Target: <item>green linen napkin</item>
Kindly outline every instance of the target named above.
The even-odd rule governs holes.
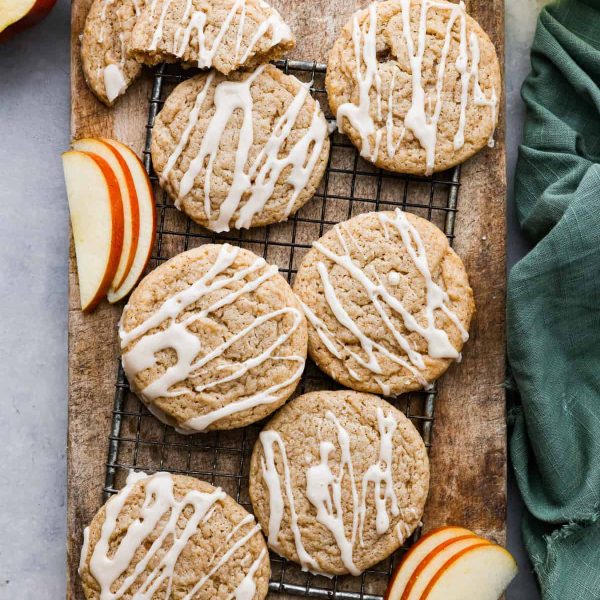
[[[562,0],[542,10],[531,54],[532,70],[522,90],[528,113],[516,175],[515,200],[521,227],[535,248],[511,270],[508,288],[508,359],[523,403],[511,413],[510,451],[517,480],[528,511],[523,524],[524,540],[541,585],[544,600],[600,600],[600,163],[600,0]]]

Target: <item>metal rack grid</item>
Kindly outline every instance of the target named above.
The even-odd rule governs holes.
[[[303,256],[317,239],[336,223],[363,212],[400,208],[427,218],[441,228],[452,244],[459,188],[460,168],[428,178],[400,175],[383,171],[364,161],[345,137],[335,131],[332,135],[331,152],[323,181],[314,198],[285,223],[243,231],[216,234],[200,227],[175,209],[173,203],[158,187],[151,165],[150,148],[154,121],[168,94],[175,85],[194,74],[161,64],[156,70],[149,104],[144,163],[155,187],[158,216],[157,237],[150,267],[155,267],[178,253],[205,243],[226,242],[243,246],[279,266],[281,272],[291,283]],[[261,423],[230,432],[212,432],[185,437],[156,420],[130,390],[122,368],[119,363],[104,489],[105,498],[121,489],[130,468],[152,472],[160,470],[193,475],[221,487],[251,511],[248,489],[249,458],[254,444],[262,427]],[[270,592],[336,600],[381,600],[393,570],[406,547],[402,547],[396,554],[357,577],[335,577],[331,579],[304,573],[294,564],[271,553],[272,574]],[[422,435],[427,448],[431,448],[436,390],[409,394],[389,400],[410,418]],[[304,81],[311,81],[311,92],[319,100],[329,120],[324,82],[326,67],[320,64],[295,61],[279,61],[276,66]],[[307,361],[307,367],[296,394],[319,389],[339,389],[339,385],[321,373],[311,361]],[[410,541],[414,541],[421,533],[419,528]]]

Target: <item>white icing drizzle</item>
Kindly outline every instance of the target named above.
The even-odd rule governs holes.
[[[377,161],[382,137],[386,135],[386,149],[389,157],[394,156],[404,139],[406,130],[410,130],[426,153],[426,173],[431,174],[434,168],[444,82],[455,22],[459,21],[459,50],[455,65],[461,80],[461,95],[459,125],[454,138],[454,148],[459,151],[464,145],[464,135],[470,80],[474,80],[472,99],[476,106],[490,106],[493,129],[497,125],[497,93],[493,87],[490,100],[485,96],[479,83],[479,45],[476,33],[471,32],[467,41],[467,19],[464,1],[457,4],[440,0],[422,0],[416,47],[412,34],[410,14],[411,0],[400,0],[402,12],[403,34],[411,69],[412,98],[410,107],[404,118],[402,132],[398,140],[394,142],[393,96],[397,71],[394,67],[387,102],[387,114],[383,127],[377,127],[372,115],[370,92],[375,87],[376,106],[374,111],[379,122],[383,121],[382,114],[382,89],[376,45],[377,27],[377,3],[373,2],[368,8],[369,16],[366,32],[361,31],[357,13],[354,17],[352,37],[354,44],[359,100],[358,104],[345,103],[340,106],[337,113],[338,128],[342,131],[343,122],[345,117],[361,137],[362,143],[361,155],[372,161]],[[434,99],[424,91],[422,80],[423,62],[427,41],[427,16],[430,8],[448,10],[449,14],[443,46],[438,64]],[[471,51],[471,69],[468,68],[468,40]]]
[[[415,519],[418,519],[420,515],[416,508],[412,507],[407,507],[409,508],[403,509],[403,512],[407,513]]]
[[[101,11],[100,16],[100,23],[101,21],[98,37],[98,41],[101,45],[104,41],[105,30],[106,14],[107,10],[110,5],[114,4],[115,0],[104,0]]]
[[[226,535],[225,543],[228,543],[235,535],[240,529],[246,525],[254,523],[254,518],[252,514],[248,514],[235,525],[230,532]]]
[[[401,510],[403,516],[403,520],[398,523],[396,528],[397,536],[399,540],[400,544],[403,544],[413,531],[406,521],[408,520],[412,521],[417,520],[418,526],[422,526],[422,524],[419,520],[420,514],[415,507],[409,507]],[[405,517],[406,514],[409,517]]]
[[[400,147],[404,138],[406,131],[405,127],[402,128],[402,132],[395,144],[393,139],[394,131],[393,99],[394,88],[395,88],[396,75],[397,69],[393,69],[392,79],[388,95],[386,125],[386,144],[388,156],[393,157]]]
[[[210,122],[203,138],[198,154],[190,163],[180,182],[178,198],[180,202],[191,190],[198,175],[205,167],[205,181],[204,185],[205,211],[207,218],[211,219],[210,193],[212,170],[226,125],[236,110],[242,110],[243,119],[239,134],[238,146],[236,151],[233,178],[227,197],[219,208],[220,222],[210,222],[208,227],[218,232],[229,230],[229,219],[223,224],[225,214],[233,214],[231,208],[238,206],[244,193],[250,188],[251,182],[244,170],[253,139],[252,107],[253,103],[250,88],[252,83],[263,71],[265,67],[261,66],[243,81],[224,81],[217,86],[214,95],[215,113]]]
[[[257,258],[250,266],[238,270],[231,276],[219,278],[236,260],[240,249],[226,244],[221,246],[215,262],[202,277],[187,288],[169,298],[151,315],[142,323],[127,333],[121,325],[119,332],[122,350],[138,340],[122,357],[124,368],[129,377],[154,366],[157,352],[171,347],[177,353],[177,361],[141,391],[141,396],[150,406],[159,397],[166,398],[175,397],[189,393],[186,389],[172,388],[205,368],[207,364],[221,356],[228,348],[266,322],[287,315],[293,316],[293,324],[265,350],[258,355],[242,362],[231,374],[195,387],[198,392],[238,379],[254,368],[269,360],[281,360],[295,362],[298,366],[289,378],[245,398],[190,419],[177,429],[183,433],[202,431],[217,420],[238,412],[263,404],[270,404],[278,399],[276,392],[292,384],[302,375],[305,359],[301,356],[281,356],[273,354],[294,334],[302,322],[302,312],[292,307],[279,309],[258,317],[248,325],[199,358],[202,349],[199,338],[189,330],[189,326],[208,317],[211,313],[233,302],[242,295],[253,291],[277,273],[277,267],[268,265],[262,258]],[[195,312],[181,321],[176,320],[184,310],[209,294],[236,283],[241,283],[240,287],[222,297],[203,310]],[[154,333],[148,333],[168,320],[168,326]],[[245,281],[246,277],[263,271],[253,279]]]
[[[156,7],[158,3],[158,0],[151,0],[149,11],[150,16],[153,17],[155,16]]]
[[[181,155],[188,143],[191,134],[199,118],[201,109],[209,89],[215,77],[215,72],[211,71],[206,78],[205,84],[202,89],[197,95],[191,112],[188,118],[188,122],[174,151],[169,157],[160,178],[164,181]]]
[[[379,378],[375,377],[374,379],[380,387],[381,391],[384,396],[390,396],[391,394],[391,389],[390,385],[386,383]]]
[[[103,70],[104,83],[107,99],[112,102],[126,91],[128,85],[120,66],[116,64],[108,64]]]
[[[328,464],[329,456],[334,449],[334,445],[327,441],[320,441],[320,463],[308,469],[306,475],[307,488],[306,495],[317,511],[317,521],[329,529],[333,535],[340,552],[342,561],[347,570],[353,575],[359,575],[361,571],[355,566],[352,556],[358,522],[358,495],[355,482],[350,447],[350,438],[348,433],[341,425],[336,417],[331,411],[327,411],[326,416],[336,427],[338,442],[341,452],[341,457],[338,473],[335,477]],[[347,469],[351,483],[353,507],[352,528],[351,539],[346,538],[342,505],[342,485],[345,469]]]
[[[333,285],[330,280],[326,265],[322,262],[317,262],[317,268],[323,284],[325,297],[330,308],[338,322],[352,333],[359,341],[368,358],[368,361],[363,360],[356,353],[349,351],[350,353],[361,366],[375,373],[380,374],[383,372],[380,366],[374,351],[376,345],[359,327],[350,316],[341,303],[338,298]],[[319,243],[318,249],[322,251]]]
[[[229,596],[227,600],[253,600],[256,592],[256,584],[254,577],[257,571],[268,552],[263,548],[258,558],[254,561],[245,577],[231,595]]]
[[[262,211],[273,193],[276,184],[285,168],[292,167],[285,182],[294,189],[285,210],[285,217],[289,216],[299,195],[306,186],[316,165],[328,132],[327,125],[316,102],[310,126],[284,157],[278,157],[309,95],[310,83],[303,84],[281,117],[277,121],[269,138],[253,162],[248,165],[250,151],[254,142],[252,84],[265,68],[264,64],[242,81],[224,81],[217,85],[214,95],[215,112],[203,137],[198,153],[190,163],[181,180],[176,205],[179,209],[183,199],[192,189],[199,174],[204,170],[204,207],[209,229],[218,232],[227,231],[234,214],[239,209],[239,215],[235,222],[235,228],[249,228],[255,215]],[[220,206],[218,219],[212,218],[211,199],[211,183],[213,166],[227,125],[235,112],[241,110],[243,115],[235,157],[233,179],[227,196]],[[196,98],[180,140],[168,160],[161,176],[164,180],[180,158],[199,119],[201,110],[215,75],[210,74]]]
[[[345,240],[345,236],[349,238],[355,250],[364,258],[367,258],[362,248],[355,237],[344,222],[338,224],[338,225],[335,229],[336,234],[340,243],[346,252],[346,253],[350,253],[349,248]]]
[[[394,488],[392,473],[393,451],[393,436],[397,426],[397,422],[391,413],[385,416],[382,409],[377,407],[377,420],[380,437],[379,456],[378,463],[371,465],[363,475],[361,499],[359,510],[359,536],[361,547],[363,543],[363,533],[366,514],[366,498],[370,482],[374,484],[374,494],[376,513],[376,530],[378,535],[382,535],[388,531],[390,524],[390,519],[387,508],[388,499],[390,503],[390,513],[395,517],[400,514],[398,503]]]
[[[486,97],[481,88],[479,78],[479,65],[480,55],[479,40],[476,34],[472,32],[470,36],[470,44],[472,56],[471,76],[474,81],[474,87],[473,92],[475,104],[479,106],[489,106],[491,111],[494,128],[497,124],[498,118],[498,100],[495,87],[492,91],[492,95],[490,99]],[[493,131],[487,144],[491,147],[494,147],[494,134]]]
[[[411,130],[426,152],[426,173],[431,174],[434,168],[439,118],[442,106],[441,98],[446,68],[446,64],[452,38],[452,29],[457,18],[461,18],[461,40],[466,27],[466,15],[464,2],[456,4],[423,0],[420,16],[417,49],[415,53],[410,24],[410,0],[401,0],[402,5],[403,31],[408,50],[412,74],[412,102],[404,121],[405,127]],[[426,44],[427,11],[432,7],[450,10],[450,15],[438,67],[436,85],[436,99],[434,111],[428,118],[425,109],[425,94],[422,84],[422,76],[423,60]],[[467,58],[464,45],[461,41],[459,46],[460,50],[456,65],[458,70],[464,70],[460,77],[463,81]]]
[[[98,66],[97,73],[98,78],[102,70],[105,92],[110,104],[127,90],[128,84],[124,74],[124,70],[127,58],[127,46],[125,36],[121,22],[120,10],[116,10],[116,14],[119,43],[120,45],[120,58],[119,63],[112,63],[102,68]],[[113,4],[115,0],[105,0],[102,8],[101,17],[101,22],[98,39],[99,44],[103,42],[106,17],[106,12],[108,5]],[[137,3],[133,0],[133,4],[137,15],[139,10]]]
[[[237,24],[235,52],[235,57],[237,64],[244,64],[251,55],[257,43],[270,32],[267,49],[274,47],[282,42],[291,40],[293,37],[290,29],[276,10],[265,4],[261,7],[269,11],[269,15],[263,19],[253,35],[241,59],[238,60],[244,35],[246,20],[246,0],[235,0],[220,26],[212,44],[207,43],[206,28],[209,14],[203,10],[194,10],[193,0],[187,0],[185,9],[174,35],[172,53],[180,59],[190,45],[193,32],[196,31],[198,60],[196,65],[200,68],[209,68],[213,66],[214,57],[221,45],[226,34],[234,22],[236,15],[240,14]],[[165,20],[170,10],[172,0],[165,0],[155,28],[149,50],[156,50],[164,35],[164,28]],[[150,16],[154,19],[157,0],[153,0],[150,12]]]
[[[405,522],[401,521],[397,525],[396,530],[397,536],[400,544],[403,544],[410,535],[412,530],[410,528]]]
[[[260,405],[274,403],[278,398],[274,393],[292,384],[300,378],[304,369],[304,359],[300,357],[280,357],[284,360],[297,361],[300,365],[288,379],[283,382],[273,386],[264,391],[249,397],[241,401],[233,402],[211,412],[201,416],[193,418],[185,422],[179,430],[185,433],[191,433],[205,430],[210,425],[216,421],[232,414],[253,408]]]
[[[246,2],[243,2],[240,13],[240,16],[236,35],[235,56],[236,60],[238,59],[243,37],[246,15]]]
[[[350,368],[348,370],[351,377],[357,381],[362,381],[362,379],[355,371]]]
[[[238,11],[241,5],[245,4],[244,0],[236,0],[232,8],[224,19],[220,29],[215,38],[211,46],[207,48],[205,29],[207,21],[207,14],[203,11],[196,11],[192,14],[190,19],[181,36],[182,40],[179,48],[174,48],[174,52],[177,56],[181,57],[189,45],[191,37],[192,31],[196,30],[198,42],[198,60],[197,64],[198,68],[209,68],[212,66],[214,57],[235,15]],[[175,37],[177,39],[180,30],[178,30]],[[188,0],[188,5],[191,6],[191,0]]]
[[[169,10],[172,0],[164,0],[164,3],[162,7],[158,22],[154,31],[152,39],[149,48],[151,51],[155,51],[157,47],[159,42],[162,38],[163,34],[163,30],[165,18]],[[153,0],[151,14],[153,17],[156,4],[156,0]],[[188,7],[191,1],[188,0]]]
[[[121,57],[120,62],[121,66],[124,66],[126,61],[127,49],[126,43],[125,34],[122,30],[119,34],[120,48]]]
[[[141,600],[151,600],[156,592],[166,584],[165,600],[171,598],[172,584],[176,563],[191,537],[198,533],[199,524],[207,521],[212,515],[218,502],[226,499],[226,495],[219,487],[209,494],[194,490],[190,491],[180,500],[175,499],[173,491],[174,482],[170,473],[161,472],[149,477],[145,474],[131,472],[125,487],[107,503],[100,538],[94,547],[90,561],[90,572],[100,587],[100,600],[119,600],[138,582],[134,598]],[[193,587],[184,599],[190,600],[214,574],[239,548],[244,546],[260,529],[252,516],[248,514],[228,534],[224,542],[225,548],[242,527],[253,526],[229,547],[214,565],[210,561],[211,569]],[[141,507],[139,517],[129,525],[116,550],[110,554],[110,541],[117,525],[117,521],[136,483],[146,479],[144,501]],[[127,571],[140,547],[161,521],[165,521],[160,533],[116,591],[112,591],[115,582]],[[233,595],[237,600],[251,600],[248,591],[253,583],[253,577],[265,554],[264,548],[259,557]],[[177,524],[185,510],[191,508],[193,512],[187,518],[185,526],[182,531]],[[171,544],[160,560],[156,559],[157,554],[167,539]],[[140,578],[151,562],[157,565],[140,582]],[[85,558],[83,553],[81,563],[85,565]]]
[[[83,541],[79,564],[78,567],[78,574],[81,576],[84,567],[87,560],[87,555],[89,551],[89,525],[83,529]]]
[[[205,523],[209,521],[213,514],[216,509],[216,506],[213,506],[206,514],[202,520],[202,523]]]
[[[188,593],[181,600],[192,600],[196,594],[204,585],[234,554],[239,548],[244,546],[250,539],[260,531],[260,526],[257,524],[246,534],[234,543],[223,555],[207,574],[200,579]]]
[[[341,458],[336,475],[329,466],[329,459],[336,446],[329,440],[321,440],[319,444],[319,462],[314,465],[310,454],[305,455],[306,471],[306,496],[316,511],[316,520],[331,532],[339,549],[342,562],[347,570],[354,575],[359,575],[361,571],[354,565],[353,550],[358,533],[360,545],[364,545],[363,538],[366,516],[366,506],[370,485],[374,486],[374,501],[376,513],[375,530],[380,537],[390,529],[390,516],[397,517],[401,513],[395,491],[392,471],[394,446],[393,437],[398,425],[392,413],[385,415],[383,409],[377,407],[377,426],[379,434],[379,449],[377,462],[369,466],[363,475],[360,496],[356,485],[351,452],[350,435],[332,411],[326,410],[325,417],[335,428]],[[280,477],[274,458],[274,446],[278,445],[281,458],[284,484],[290,510],[290,521],[297,551],[303,570],[308,570],[312,559],[304,550],[290,483],[291,479],[285,445],[279,432],[268,430],[260,434],[264,455],[261,459],[262,474],[269,493],[269,544],[277,551],[279,543],[278,538],[285,509]],[[347,470],[352,498],[352,524],[350,537],[346,533],[342,504],[343,498],[343,480]],[[416,513],[415,509],[407,509],[403,512]],[[400,537],[401,528],[399,523],[397,531]]]
[[[333,355],[340,360],[343,360],[345,356],[351,356],[357,363],[366,368],[368,363],[339,340],[334,335],[324,322],[316,316],[316,315],[305,303],[301,302],[302,307],[308,320],[313,326],[322,342]],[[416,369],[406,361],[390,352],[383,346],[374,341],[361,331],[362,341],[373,350],[377,350],[389,359],[409,370],[423,386],[428,386],[427,382]],[[357,381],[363,381],[358,373],[349,366],[345,365],[351,377]],[[389,391],[387,386],[380,384],[383,394],[388,395],[385,390]],[[337,349],[336,344],[342,346],[342,351]],[[370,355],[375,356],[373,352]],[[372,370],[375,374],[377,371]]]
[[[377,106],[377,118],[381,121],[381,83],[376,52],[377,26],[377,4],[374,2],[368,6],[369,20],[367,32],[363,34],[359,24],[357,15],[354,16],[352,37],[354,44],[356,68],[356,76],[359,87],[359,104],[345,103],[338,108],[337,117],[339,131],[343,132],[343,118],[348,119],[353,127],[360,133],[363,141],[361,155],[373,161],[377,159],[382,132],[376,128],[373,119],[370,114],[370,90],[374,86],[376,90]],[[374,134],[375,142],[373,151],[371,151],[371,138]],[[363,75],[361,63],[364,62],[365,70]]]
[[[268,18],[263,20],[257,29],[240,61],[243,65],[247,61],[259,40],[264,37],[268,30],[271,29],[271,38],[269,44],[270,48],[275,47],[282,42],[291,40],[293,36],[289,26],[284,22],[279,14],[274,8]],[[236,44],[236,59],[237,57],[237,46]],[[238,34],[240,38],[242,34]]]
[[[405,368],[419,380],[422,385],[428,385],[419,372],[425,368],[424,356],[411,346],[410,342],[395,326],[389,315],[389,311],[401,317],[407,330],[417,333],[428,342],[428,355],[434,358],[459,358],[459,353],[452,345],[446,332],[435,325],[435,310],[442,310],[458,329],[464,342],[468,341],[468,333],[454,312],[445,304],[449,302],[449,296],[432,278],[424,245],[418,231],[410,222],[402,210],[396,209],[393,219],[381,212],[378,216],[386,238],[390,238],[389,226],[393,227],[400,236],[408,253],[424,280],[426,292],[425,316],[427,323],[423,326],[387,288],[383,278],[371,268],[375,281],[354,261],[340,225],[336,225],[335,230],[343,250],[342,254],[336,253],[319,242],[314,242],[313,246],[323,255],[348,272],[350,276],[360,284],[392,337],[406,354],[408,361],[392,352],[368,336],[351,317],[339,300],[325,263],[319,260],[316,265],[323,287],[325,299],[336,320],[358,340],[365,355],[365,359],[337,340],[326,325],[306,304],[302,303],[302,307],[308,320],[315,329],[320,339],[331,353],[341,361],[346,356],[352,357],[359,365],[377,375],[382,375],[383,371],[378,359],[378,353]],[[396,285],[400,282],[400,273],[393,272],[388,277],[389,284]],[[378,379],[383,395],[389,395],[391,390],[383,381]]]
[[[317,317],[310,307],[300,300],[301,305],[308,320],[312,324],[321,340],[326,347],[334,356],[340,360],[342,360],[343,356],[342,352],[339,351],[336,346],[336,342],[342,345],[343,349],[349,352],[346,346],[337,340],[334,341],[334,338],[332,333],[323,321]]]
[[[136,593],[136,599],[150,599],[155,591],[167,580],[167,591],[166,598],[170,597],[170,590],[176,561],[190,538],[196,531],[199,522],[214,503],[226,497],[219,488],[211,494],[206,494],[195,491],[190,492],[180,501],[176,501],[173,494],[173,479],[169,473],[158,473],[149,478],[144,474],[133,473],[129,476],[125,488],[118,494],[109,500],[105,509],[105,519],[101,529],[101,535],[93,550],[90,562],[90,572],[100,585],[100,600],[116,600],[124,595],[139,578],[163,544],[166,538],[172,536],[173,540],[172,545],[162,558],[159,563],[141,583]],[[140,511],[140,515],[129,527],[114,553],[110,556],[110,539],[117,525],[117,520],[136,482],[147,478],[145,499]],[[168,518],[160,533],[142,558],[135,566],[132,573],[125,578],[116,592],[110,591],[113,585],[126,571],[134,558],[136,552],[166,513]],[[183,531],[179,532],[177,528],[177,522],[184,509],[190,505],[194,510]]]
[[[268,540],[271,547],[276,551],[279,547],[279,535],[285,507],[279,474],[275,463],[274,444],[279,447],[280,455],[283,468],[283,480],[290,513],[290,525],[294,538],[295,546],[302,570],[318,572],[320,568],[317,562],[306,550],[302,542],[300,530],[298,526],[298,516],[296,512],[285,445],[280,435],[275,431],[262,431],[259,437],[263,448],[264,456],[261,460],[262,475],[269,491],[269,523]]]
[[[397,272],[393,271],[395,272],[390,272],[388,276],[388,279],[391,285],[397,285],[400,283],[401,279],[401,275]]]
[[[387,224],[393,225],[401,236],[409,254],[425,281],[427,296],[426,308],[427,326],[423,326],[406,310],[404,306],[387,288],[381,277],[374,272],[377,284],[363,271],[353,259],[340,227],[336,225],[336,234],[345,253],[337,254],[319,242],[314,242],[313,246],[336,264],[344,268],[363,288],[387,328],[410,361],[406,361],[369,337],[350,316],[338,298],[324,262],[318,262],[316,266],[320,276],[326,301],[337,321],[355,336],[367,358],[363,358],[333,337],[329,329],[306,304],[301,303],[306,316],[327,348],[336,358],[343,360],[344,355],[352,357],[358,364],[377,375],[382,375],[383,371],[377,358],[377,352],[405,368],[426,385],[419,371],[425,368],[423,357],[395,327],[385,308],[400,315],[407,329],[416,332],[428,341],[428,354],[434,358],[458,358],[459,354],[451,344],[446,332],[435,327],[435,310],[441,309],[458,328],[464,341],[468,340],[468,334],[456,316],[445,304],[449,299],[447,294],[433,281],[427,261],[427,255],[418,231],[412,226],[402,211],[398,209],[394,218],[390,219],[382,213],[379,217],[386,237],[389,238]],[[387,396],[390,392],[389,387],[380,381],[381,391]],[[399,274],[395,273],[389,283],[399,283]],[[342,352],[337,348],[342,345]]]
[[[446,333],[435,326],[435,311],[440,308],[459,330],[463,342],[468,341],[469,335],[455,313],[448,308],[447,304],[450,300],[448,294],[438,285],[434,282],[429,268],[426,250],[418,230],[411,224],[403,211],[396,209],[394,218],[390,219],[385,213],[379,213],[378,217],[384,229],[388,223],[393,226],[401,236],[403,242],[411,258],[425,281],[426,287],[426,312],[428,324],[426,328],[420,327],[413,329],[428,341],[428,354],[435,358],[449,358],[458,359],[460,355],[450,342]]]
[[[466,111],[468,100],[468,94],[470,78],[471,73],[468,70],[468,56],[466,26],[466,15],[464,2],[459,2],[460,16],[460,22],[459,53],[455,62],[456,71],[461,75],[461,93],[460,112],[458,129],[455,135],[454,142],[454,149],[458,150],[464,146],[464,132],[466,121]],[[456,11],[452,11],[448,24],[448,28],[442,53],[442,59],[445,65],[450,47],[451,33],[455,20]],[[436,109],[438,104],[441,106],[441,95],[443,84],[444,70],[440,64],[439,70],[437,87],[438,95]],[[479,59],[476,64],[474,55],[472,58],[472,68],[478,69]],[[494,126],[495,128],[495,121],[493,118]]]

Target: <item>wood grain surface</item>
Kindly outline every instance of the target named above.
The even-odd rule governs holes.
[[[455,233],[455,248],[466,264],[478,307],[462,363],[454,365],[441,381],[437,401],[431,454],[432,484],[424,521],[428,529],[447,524],[462,524],[500,542],[505,540],[506,480],[506,441],[504,380],[505,370],[505,193],[504,114],[502,110],[495,148],[485,150],[463,166]],[[104,301],[92,315],[83,315],[79,310],[79,296],[74,255],[71,248],[69,307],[69,374],[67,599],[84,599],[77,573],[83,531],[101,504],[118,357],[116,326],[123,306],[110,306]],[[150,78],[145,74],[112,109],[106,109],[89,91],[82,77],[79,53],[79,37],[91,0],[74,0],[72,4],[71,70],[72,137],[96,135],[117,138],[140,152],[144,141]],[[340,29],[354,11],[369,4],[366,0],[272,0],[295,32],[298,43],[290,58],[326,62],[327,53]],[[467,2],[469,13],[479,21],[496,45],[502,65],[504,53],[504,0],[472,0]]]

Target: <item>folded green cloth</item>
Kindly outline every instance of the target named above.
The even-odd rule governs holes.
[[[532,71],[522,90],[528,113],[516,176],[515,199],[521,226],[535,248],[511,270],[508,289],[508,359],[523,403],[511,413],[510,450],[517,480],[528,511],[523,524],[524,540],[537,573],[545,600],[600,600],[600,164],[600,0],[564,0],[542,9],[531,55]]]

